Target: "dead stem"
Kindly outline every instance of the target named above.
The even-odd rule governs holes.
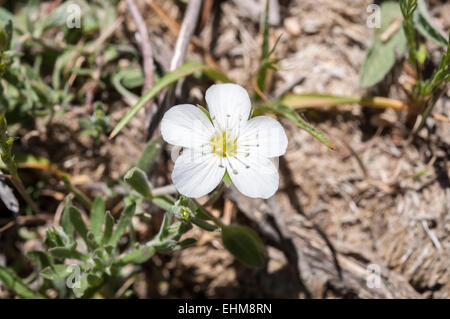
[[[170,65],[170,71],[174,70],[183,64],[188,47],[196,27],[202,0],[191,0],[188,4],[186,10],[180,30],[178,35]],[[153,118],[149,126],[148,137],[149,138],[160,135],[160,125],[159,123],[166,109],[166,105],[161,105],[157,113]],[[160,95],[160,101],[164,101],[168,92],[169,92],[168,100],[172,99],[172,95],[174,94],[174,89],[165,89]]]
[[[146,25],[144,20],[138,9],[134,0],[126,0],[129,10],[135,21],[140,38],[140,44],[142,55],[143,61],[143,65],[145,81],[142,89],[142,93],[143,93],[153,86],[153,82],[154,64],[153,55],[148,33]],[[150,117],[155,113],[156,109],[152,105],[154,100],[150,100],[145,106],[147,122],[149,123]]]

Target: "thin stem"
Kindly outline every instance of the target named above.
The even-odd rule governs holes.
[[[188,46],[190,42],[196,27],[202,0],[190,0],[188,3],[179,34],[176,42],[173,56],[171,62],[170,69],[171,71],[182,65],[187,51]]]
[[[82,193],[82,192],[72,185],[69,179],[66,175],[62,175],[61,177],[65,185],[69,191],[73,193],[76,198],[80,201],[85,208],[89,210],[91,209],[93,204],[92,203],[87,196]]]
[[[219,185],[213,192],[210,196],[208,200],[204,205],[205,206],[209,206],[213,204],[221,195],[222,194],[225,187],[225,183],[223,182],[222,181]]]
[[[177,39],[170,65],[170,71],[174,70],[183,64],[188,47],[196,27],[202,0],[190,0],[188,3],[183,20]],[[153,118],[149,126],[147,138],[149,139],[154,136],[161,135],[159,125],[162,118],[162,115],[168,107],[172,106],[172,103],[163,103],[157,113]],[[168,101],[171,101],[175,92],[175,84],[169,89],[165,89],[160,95],[160,100],[164,101],[167,94],[169,96]]]
[[[201,209],[203,213],[205,213],[216,225],[222,228],[222,227],[226,226],[220,219],[214,216],[205,209],[204,209],[202,205],[198,203],[195,199],[192,199],[199,208],[200,209]]]
[[[145,82],[142,89],[142,93],[143,93],[153,86],[154,61],[153,57],[152,50],[146,25],[144,20],[138,9],[134,0],[126,0],[129,9],[131,14],[135,20],[138,32],[141,38],[141,42],[140,45],[142,54],[143,62],[143,66],[145,78]],[[152,107],[152,100],[150,100],[145,107],[148,120],[153,115],[155,111]]]
[[[191,199],[198,207],[205,214],[218,226],[222,228],[222,227],[226,226],[220,219],[214,216],[205,209],[197,200],[193,199]],[[223,183],[221,183],[211,196],[210,198],[205,205],[207,205],[210,201],[212,198],[214,202],[222,193],[225,188]]]
[[[151,192],[152,197],[173,194],[177,193],[177,191],[174,185],[173,184],[169,184],[171,185],[168,185],[153,189]]]
[[[434,106],[438,100],[445,91],[446,86],[445,86],[439,90],[433,94],[432,93],[432,98],[428,101],[427,106],[422,116],[420,123],[414,131],[413,133],[416,134],[422,129],[424,125]]]

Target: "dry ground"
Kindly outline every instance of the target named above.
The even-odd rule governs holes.
[[[233,259],[223,248],[218,235],[192,231],[199,240],[197,245],[169,255],[157,256],[144,265],[144,270],[132,287],[138,297],[272,297],[276,298],[321,297],[371,297],[450,298],[450,186],[448,162],[450,158],[450,125],[430,119],[427,127],[416,140],[409,137],[409,131],[402,125],[403,115],[390,110],[384,111],[364,109],[357,105],[349,105],[335,109],[312,110],[304,114],[305,118],[326,132],[336,147],[336,151],[330,151],[304,132],[283,120],[289,136],[289,149],[280,163],[281,186],[276,196],[268,201],[246,199],[233,190],[226,191],[225,199],[215,204],[213,210],[227,222],[247,224],[257,230],[269,248],[266,266],[256,270],[247,269]],[[366,6],[372,1],[360,0],[285,0],[279,2],[279,17],[272,16],[271,39],[284,34],[275,52],[282,70],[271,77],[270,94],[274,97],[290,89],[294,92],[315,92],[341,95],[388,94],[395,99],[404,97],[388,81],[368,92],[359,87],[358,74],[373,32],[366,27]],[[88,175],[93,185],[106,177],[116,179],[134,163],[145,142],[142,116],[136,117],[117,139],[93,152],[88,140],[65,143],[78,129],[73,112],[54,122],[52,129],[38,126],[39,138],[35,145],[52,139],[56,150],[54,154],[47,154],[54,162],[75,175]],[[260,44],[259,15],[241,7],[259,1],[217,1],[210,17],[197,35],[216,61],[232,79],[250,89],[252,77],[257,70]],[[168,64],[175,38],[164,21],[148,7],[144,7],[155,57],[161,65]],[[450,25],[450,3],[430,0],[431,12],[443,29],[448,32]],[[202,97],[207,85],[192,79],[178,101],[204,103]],[[171,1],[156,1],[171,17],[181,20],[183,11]],[[378,288],[370,288],[367,283],[370,267],[381,270],[381,280]],[[121,118],[127,110],[120,101],[108,107],[114,123]],[[438,103],[435,112],[450,116],[449,91]],[[150,224],[136,225],[140,238],[146,238],[158,226]],[[159,164],[165,176],[157,181],[162,184],[171,180],[166,165],[167,152]],[[134,22],[126,21],[132,31]],[[126,7],[119,6],[119,11],[126,12]],[[438,48],[429,44],[435,53]],[[24,250],[35,248],[30,244]],[[425,170],[425,174],[413,175]]]

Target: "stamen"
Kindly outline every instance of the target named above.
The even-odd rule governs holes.
[[[214,115],[212,118],[213,125],[215,129],[216,133],[220,133],[222,130],[223,132],[223,130],[220,125],[216,119],[216,118]]]
[[[230,114],[226,114],[226,121],[225,132],[228,136],[229,128],[229,119],[231,116]]]
[[[244,151],[237,151],[236,154],[239,155],[244,155],[242,156],[248,157],[250,154],[249,150],[247,149]]]
[[[238,171],[232,166],[231,161],[228,154],[226,154],[226,158],[231,169],[232,169],[232,173],[234,174],[238,174]]]
[[[237,123],[239,123],[237,129],[237,136],[240,136],[240,131],[241,129],[242,117],[240,113],[238,117],[239,122]]]
[[[222,131],[211,137],[209,144],[212,150],[212,153],[221,157],[226,157],[227,154],[232,156],[236,153],[238,149],[237,145],[237,141],[232,133],[228,131]]]
[[[224,158],[220,157],[220,162],[219,166],[220,168],[224,168],[224,166],[222,162],[222,159]]]
[[[249,169],[250,167],[251,166],[247,164],[241,159],[237,156],[234,156],[234,158],[244,165],[246,169]]]

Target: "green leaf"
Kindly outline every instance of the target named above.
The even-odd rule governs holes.
[[[52,76],[52,85],[54,89],[60,89],[61,78],[61,74],[64,70],[64,68],[71,60],[75,59],[78,55],[78,49],[76,48],[67,48],[56,60],[54,66]]]
[[[112,75],[111,80],[111,82],[114,87],[124,98],[125,99],[129,101],[129,103],[133,102],[138,100],[138,96],[137,96],[126,88],[125,87],[122,83],[122,80],[126,78],[129,73],[134,71],[131,69],[119,69],[116,73]],[[142,70],[139,70],[139,71],[142,76]]]
[[[207,67],[206,67],[203,72],[204,74],[212,80],[214,81],[218,81],[224,83],[233,83],[233,81],[225,74],[219,70],[213,68]]]
[[[417,0],[417,10],[415,10],[413,18],[414,24],[417,30],[425,37],[445,47],[448,43],[444,32],[435,26],[429,13],[428,12],[425,1],[423,0]]]
[[[8,38],[8,36],[5,30],[4,29],[0,29],[0,53],[2,53],[7,50]]]
[[[192,217],[191,220],[192,223],[203,229],[207,231],[213,232],[217,232],[220,231],[220,227],[217,226],[213,224],[207,222],[201,219],[194,217]]]
[[[181,248],[183,248],[194,244],[198,241],[194,238],[187,238],[183,240],[184,241],[179,242],[177,246]]]
[[[107,244],[109,241],[111,237],[113,230],[114,223],[114,219],[110,212],[108,211],[105,216],[105,225],[103,237],[102,242],[103,244]]]
[[[262,105],[255,108],[254,111],[254,116],[267,112],[275,113],[283,116],[291,121],[300,128],[304,130],[310,134],[319,141],[334,151],[334,148],[331,143],[325,135],[319,130],[315,128],[305,121],[292,109],[285,105],[281,102],[274,103]]]
[[[406,37],[399,21],[403,20],[401,11],[398,3],[391,1],[382,2],[381,9],[381,27],[376,29],[375,34],[374,43],[368,51],[360,73],[360,85],[363,87],[370,87],[381,81],[391,69],[395,63],[396,56],[403,56],[406,49]],[[395,23],[398,25],[398,29],[386,39],[382,39],[383,34],[385,36],[388,28]]]
[[[65,259],[65,258],[70,259],[75,259],[84,261],[88,260],[88,256],[79,252],[75,250],[64,247],[56,247],[49,250],[49,251],[53,257]]]
[[[87,274],[87,281],[90,287],[97,287],[101,285],[102,283],[102,278],[100,276],[93,274]]]
[[[90,210],[92,207],[92,203],[87,196],[82,193],[82,192],[72,185],[68,177],[64,174],[62,175],[61,176],[61,180],[62,179],[67,189],[72,192],[77,199],[81,202],[86,209]]]
[[[135,263],[143,263],[153,256],[156,251],[154,247],[150,246],[143,246],[126,254],[122,257],[121,256],[120,261],[122,264]]]
[[[419,47],[416,54],[417,58],[417,62],[418,61],[420,65],[423,65],[425,61],[428,56],[428,51],[427,53],[426,45],[423,43],[422,42],[419,46]]]
[[[13,22],[14,16],[10,15],[9,12],[0,8],[0,52],[8,50],[11,48],[11,45],[13,33]],[[3,21],[7,21],[5,25]],[[2,36],[1,34],[2,32],[3,34]],[[0,59],[1,61],[1,57],[0,55]]]
[[[192,225],[191,223],[182,221],[178,221],[170,225],[167,229],[167,239],[171,239],[177,241],[178,241],[181,236],[188,231],[192,229]]]
[[[43,269],[40,274],[43,277],[50,280],[59,280],[64,279],[68,276],[73,273],[75,269],[70,265],[59,264],[55,265],[52,265]]]
[[[158,233],[155,237],[156,238],[160,241],[162,241],[169,235],[169,231],[168,230],[173,218],[173,214],[174,216],[172,209],[169,209],[164,215],[163,220],[161,224],[160,229]]]
[[[161,151],[162,147],[162,138],[159,136],[153,138],[148,142],[141,155],[136,166],[143,171],[147,173],[149,173]]]
[[[127,172],[124,177],[124,181],[130,186],[137,192],[146,198],[151,197],[151,186],[146,174],[143,170],[137,167],[134,167]]]
[[[79,286],[74,286],[73,290],[72,288],[74,294],[79,298],[83,296],[88,288],[89,288],[89,284],[87,279],[88,275],[85,273],[83,274],[82,274],[80,279],[79,280]]]
[[[194,213],[195,217],[199,219],[206,220],[212,220],[212,218],[202,209],[204,208],[199,207]]]
[[[136,207],[135,203],[133,205],[126,207],[122,213],[120,218],[117,224],[116,228],[113,232],[111,237],[109,241],[109,244],[116,246],[122,236],[125,232],[126,229],[129,225],[134,214]]]
[[[166,211],[170,211],[171,210],[174,203],[168,196],[155,196],[151,198],[152,203]]]
[[[258,267],[263,264],[265,256],[265,249],[261,240],[253,230],[244,226],[237,226],[231,225],[231,226],[222,226],[222,240],[225,247],[234,257],[249,267]]]
[[[92,207],[91,211],[90,220],[90,229],[93,234],[94,234],[95,238],[96,241],[99,242],[101,237],[101,232],[105,217],[105,204],[103,200],[99,195],[95,200]]]
[[[59,247],[64,247],[68,245],[70,245],[71,241],[67,235],[61,227],[53,227],[46,230],[45,242],[47,246],[51,248],[61,246]]]
[[[207,220],[213,220],[206,209],[199,203],[194,199],[190,198],[186,198],[187,202],[187,205],[193,213],[194,217],[198,219]],[[224,175],[228,175],[227,173]],[[231,184],[231,180],[230,178],[230,182]]]
[[[34,263],[38,264],[38,269],[43,269],[53,264],[53,257],[49,254],[45,252],[41,251],[31,251],[26,254],[29,258],[33,260]]]
[[[265,59],[270,55],[269,52],[269,28],[270,30],[269,23],[269,0],[266,0],[264,15],[264,25],[263,36],[263,40],[261,48],[261,61]]]
[[[98,243],[96,238],[94,234],[90,231],[89,230],[87,236],[88,242],[88,246],[91,250],[95,249],[99,247],[99,243]]]
[[[258,87],[261,92],[264,92],[268,70],[271,69],[277,70],[279,68],[274,64],[278,62],[278,59],[271,59],[270,56],[274,52],[276,47],[278,43],[281,38],[281,34],[277,39],[273,46],[269,51],[269,28],[270,30],[269,21],[269,0],[266,0],[265,10],[264,15],[264,19],[263,40],[261,48],[261,53],[258,72],[256,76],[256,82]],[[259,98],[259,94],[255,94],[255,98]]]
[[[45,18],[42,30],[44,32],[49,29],[53,27],[61,27],[66,25],[66,21],[68,16],[68,7],[71,3],[72,2],[67,2],[60,5],[55,9]]]
[[[122,85],[128,89],[131,89],[139,87],[143,85],[145,81],[143,70],[137,65],[134,67],[130,67],[123,69],[120,70],[120,78]]]
[[[13,14],[9,11],[1,7],[0,8],[0,27],[3,27],[3,24],[1,24],[5,21],[14,20],[15,18]]]
[[[211,118],[211,116],[209,112],[206,108],[199,104],[197,104],[196,107],[202,111],[208,118],[213,125],[213,122]]]
[[[114,247],[111,245],[104,245],[103,247],[104,251],[109,258],[113,253],[114,251]]]
[[[96,267],[101,269],[105,269],[103,268],[107,267],[106,263],[104,259],[98,256],[95,256],[92,258],[94,262]]]
[[[179,80],[183,78],[196,72],[203,72],[206,70],[211,70],[211,68],[207,66],[197,62],[190,62],[192,63],[187,63],[181,66],[175,70],[166,74],[149,89],[143,95],[138,101],[121,120],[115,127],[110,135],[110,139],[114,138],[123,128],[137,113],[146,103],[152,99],[165,88],[169,86]]]
[[[0,281],[7,287],[14,291],[15,293],[23,298],[30,299],[41,299],[46,297],[38,292],[37,292],[32,289],[19,277],[17,275],[13,270],[6,267],[0,265]]]
[[[70,219],[70,208],[72,205],[71,200],[69,200],[66,204],[65,208],[64,209],[61,221],[61,225],[64,231],[71,241],[73,240],[73,235],[74,229],[72,223]]]
[[[80,235],[87,245],[89,245],[88,234],[88,229],[85,223],[82,218],[81,212],[76,208],[72,206],[69,208],[70,219],[73,225],[76,230]]]

